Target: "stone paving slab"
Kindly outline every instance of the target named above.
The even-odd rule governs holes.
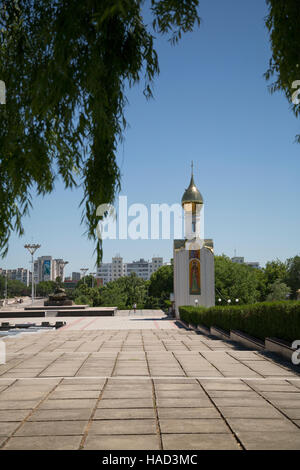
[[[74,450],[78,449],[82,438],[82,436],[41,436],[38,438],[35,436],[28,437],[12,437],[6,445],[5,444],[4,450]]]
[[[89,419],[92,411],[88,408],[70,409],[47,410],[39,408],[32,413],[29,417],[27,421],[47,421],[51,422],[62,421],[85,421]],[[1,421],[1,415],[0,418]]]
[[[278,432],[265,432],[257,431],[255,432],[244,432],[239,433],[239,437],[241,440],[246,450],[300,450],[300,432],[290,432],[286,433]]]
[[[57,410],[60,409],[64,410],[67,409],[77,409],[86,408],[90,409],[94,407],[96,403],[96,399],[49,399],[40,404],[39,409]]]
[[[270,433],[275,432],[295,432],[300,431],[292,422],[282,416],[281,419],[257,418],[232,418],[226,419],[231,428],[238,434],[241,432],[266,432]]]
[[[297,408],[292,408],[288,409],[284,408],[281,409],[282,413],[291,419],[296,420],[300,419],[300,406]]]
[[[207,434],[163,434],[162,437],[163,449],[166,450],[239,450],[242,448],[240,446],[233,436],[229,434],[215,434],[209,433]]]
[[[166,419],[172,419],[177,420],[196,419],[221,418],[221,416],[217,409],[212,406],[205,408],[159,408],[157,409],[159,420]],[[182,425],[186,424],[184,422]]]
[[[20,423],[14,422],[2,422],[0,428],[0,436],[8,436],[14,431],[18,428],[19,424]]]
[[[27,422],[20,427],[15,434],[17,436],[60,436],[81,435],[83,434],[87,424],[87,421],[74,420],[70,421],[54,421],[45,421]]]
[[[249,351],[233,342],[216,339],[184,328],[178,323],[158,314],[142,314],[134,317],[128,313],[116,318],[69,318],[66,327],[58,330],[11,338],[5,341],[7,348],[7,363],[0,366],[0,449],[162,449],[166,450],[237,449],[300,449],[300,369],[272,355],[253,350]]]
[[[127,450],[160,450],[160,444],[159,439],[157,435],[153,434],[154,435],[136,435],[108,436],[88,435],[86,442],[83,448],[86,450],[120,450],[118,449]]]
[[[117,408],[115,409],[97,409],[93,417],[93,420],[122,420],[151,419],[155,419],[155,410],[152,408],[127,408],[123,409]]]
[[[246,419],[253,418],[259,419],[268,418],[281,418],[282,414],[270,405],[267,404],[263,407],[238,407],[240,406],[232,407],[218,407],[224,418],[248,418]]]
[[[170,419],[160,418],[160,427],[162,434],[182,434],[183,430],[187,434],[203,433],[207,434],[212,433],[212,434],[221,433],[230,433],[230,430],[224,421],[220,418],[221,419],[216,419],[212,418],[208,419],[187,418],[183,421],[182,419]]]
[[[133,419],[129,420],[127,419],[123,420],[119,419],[120,420],[101,420],[93,421],[91,425],[89,430],[89,434],[112,435],[124,435],[137,434],[141,435],[148,434],[152,434],[152,435],[156,433],[156,424],[155,419]]]
[[[29,414],[29,410],[10,410],[4,409],[6,410],[0,410],[0,419],[1,427],[4,422],[10,422],[8,421],[16,422],[20,422],[24,420],[28,415]]]

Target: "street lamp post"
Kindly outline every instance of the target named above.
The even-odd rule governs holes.
[[[80,269],[82,272],[83,277],[84,281],[84,285],[85,283],[85,276],[88,270],[88,268],[80,268]]]
[[[5,284],[5,298],[4,305],[7,305],[8,289],[8,273],[6,268]]]
[[[96,272],[93,272],[89,274],[92,275],[92,289],[94,286],[94,277],[96,274]]]
[[[41,245],[37,244],[27,244],[23,246],[28,250],[31,255],[32,271],[32,305],[34,301],[34,260],[33,256],[35,252]]]

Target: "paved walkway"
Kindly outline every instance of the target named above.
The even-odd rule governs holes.
[[[300,375],[297,370],[274,356],[254,351],[248,351],[232,343],[187,330],[179,323],[169,320],[159,312],[142,312],[132,315],[125,314],[112,318],[69,318],[66,327],[55,331],[27,334],[6,339],[8,361],[0,367],[0,448],[5,449],[173,449],[300,449]]]

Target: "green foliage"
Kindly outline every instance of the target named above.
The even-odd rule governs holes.
[[[102,305],[111,306],[117,306],[121,309],[132,309],[134,303],[138,305],[140,309],[144,304],[146,299],[147,293],[147,282],[140,278],[134,273],[129,276],[125,276],[118,279],[107,284],[100,290],[101,300]]]
[[[78,288],[83,285],[85,284],[86,286],[91,287],[96,285],[96,281],[94,277],[91,275],[86,275],[77,282],[76,288]]]
[[[299,288],[300,290],[300,256],[295,256],[295,257],[288,259],[286,263],[287,265],[286,283],[290,287],[291,291],[292,298],[296,299],[296,293]]]
[[[75,304],[78,305],[90,305],[90,297],[87,296],[82,294],[77,297],[75,297]]]
[[[144,308],[147,309],[160,309],[161,307],[160,303],[160,299],[155,297],[149,296],[147,296],[145,300]]]
[[[257,303],[252,305],[217,307],[206,308],[186,306],[179,307],[180,314],[180,318],[188,323],[209,327],[214,326],[222,328],[228,332],[231,330],[238,330],[263,340],[267,337],[274,337],[291,342],[296,339],[300,339],[300,302],[292,301],[286,301],[284,302],[267,302]]]
[[[269,63],[269,68],[265,74],[266,79],[269,80],[275,76],[275,80],[269,87],[271,92],[279,91],[283,91],[291,104],[292,102],[292,94],[296,91],[292,87],[293,82],[300,79],[300,51],[299,47],[300,33],[299,25],[300,23],[300,15],[299,0],[266,0],[269,9],[269,13],[266,19],[266,25],[269,32],[272,52],[272,56]],[[292,104],[291,107],[297,117],[300,111],[300,104]],[[300,143],[300,135],[296,135],[296,140]]]
[[[290,294],[290,288],[284,283],[277,279],[274,283],[270,285],[270,292],[267,297],[266,301],[276,301],[287,300]]]
[[[149,295],[159,298],[164,291],[168,296],[173,292],[173,265],[164,265],[166,266],[161,266],[158,270],[154,272],[151,276],[149,284]]]
[[[287,273],[287,268],[286,263],[283,262],[278,259],[270,262],[267,262],[265,267],[264,270],[265,280],[267,288],[267,293],[270,293],[270,286],[276,281],[284,281],[286,277]]]
[[[105,285],[101,290],[101,304],[107,306],[118,306],[118,308],[126,309],[127,295],[125,289],[125,284],[116,281],[112,281]]]
[[[60,276],[57,276],[55,282],[57,287],[63,287],[63,283],[62,280]]]
[[[115,194],[120,188],[120,173],[116,160],[116,148],[126,125],[124,110],[127,101],[125,90],[128,85],[132,87],[141,80],[145,80],[144,93],[148,99],[152,94],[153,80],[159,72],[158,58],[154,46],[153,27],[156,34],[168,34],[172,42],[177,42],[181,34],[192,30],[199,21],[197,10],[198,0],[88,0],[84,1],[72,0],[2,0],[0,12],[0,77],[7,85],[6,105],[0,106],[0,253],[5,256],[11,231],[15,230],[19,235],[23,234],[22,218],[30,209],[33,190],[42,195],[53,192],[55,180],[59,175],[67,189],[82,185],[84,193],[82,221],[86,223],[88,237],[95,240],[97,223],[96,210],[99,205],[114,201]],[[97,240],[97,262],[102,260],[102,244]],[[145,21],[142,15],[147,7],[154,22]]]
[[[42,281],[36,285],[36,295],[39,296],[45,297],[54,292],[57,286],[57,283],[53,281]]]
[[[147,292],[148,282],[136,276],[133,272],[130,276],[120,278],[114,281],[109,282],[104,286],[100,288],[96,287],[89,287],[90,282],[86,279],[87,283],[80,282],[71,294],[71,298],[74,299],[75,303],[86,304],[93,306],[116,306],[120,309],[132,309],[134,303],[136,303],[138,308],[143,308],[147,300]]]
[[[100,292],[99,288],[95,287],[93,288],[88,286],[88,284],[82,283],[78,283],[75,289],[74,289],[69,293],[68,291],[68,294],[72,300],[74,300],[75,304],[79,303],[80,304],[85,304],[91,306],[100,306],[101,304],[101,299]]]
[[[149,296],[147,302],[149,306],[146,308],[165,308],[167,307],[165,302],[169,300],[170,296],[174,289],[173,284],[173,273],[174,271],[173,264],[167,265],[161,267],[151,275],[148,292]]]
[[[17,297],[26,295],[30,295],[31,291],[30,288],[20,281],[7,279],[7,297]],[[0,276],[0,298],[5,298],[6,280],[5,276]]]
[[[263,281],[259,270],[243,264],[233,263],[227,256],[224,255],[220,256],[215,256],[215,276],[216,298],[218,298],[221,294],[221,298],[226,300],[229,299],[233,300],[238,298],[240,304],[253,303],[260,300],[261,293],[260,289],[263,289]]]

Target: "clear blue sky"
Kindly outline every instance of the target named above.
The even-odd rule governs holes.
[[[294,143],[294,137],[299,131],[299,121],[294,117],[284,96],[280,94],[270,95],[263,74],[267,69],[270,56],[270,46],[263,20],[267,13],[265,2],[261,0],[202,0],[200,4],[201,26],[192,33],[186,35],[177,46],[172,47],[165,38],[159,38],[156,43],[161,72],[155,83],[154,94],[155,99],[147,102],[142,93],[142,86],[130,90],[126,114],[130,127],[125,134],[125,143],[120,146],[118,158],[122,174],[122,194],[127,195],[129,204],[137,202],[146,204],[179,202],[190,177],[190,161],[194,160],[196,182],[205,200],[205,236],[214,239],[216,253],[233,256],[235,250],[248,261],[258,261],[262,264],[277,257],[283,260],[299,253],[300,228],[299,213],[300,146]],[[78,206],[82,195],[81,190],[65,191],[61,183],[52,195],[34,199],[31,214],[25,221],[25,237],[12,236],[7,258],[0,262],[0,266],[11,268],[28,265],[29,258],[23,247],[25,242],[38,241],[42,246],[37,254],[63,258],[69,261],[67,274],[85,265],[94,271],[93,243],[84,236],[84,227],[80,225],[81,210]],[[156,254],[168,261],[172,256],[172,240],[119,241],[104,242],[104,261],[109,261],[114,254],[120,253],[126,261],[143,257],[147,259]]]

